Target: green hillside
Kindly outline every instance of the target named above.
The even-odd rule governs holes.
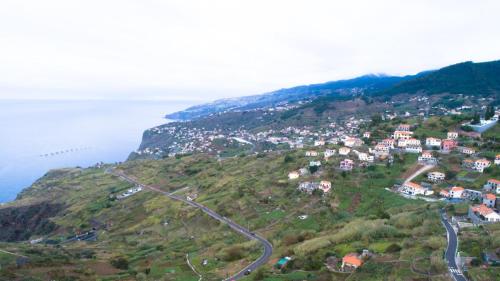
[[[487,96],[494,96],[498,97],[500,93],[500,61],[493,61],[480,63],[466,62],[451,65],[418,77],[400,83],[390,88],[377,93],[378,95],[408,93],[412,94],[421,92],[427,94],[453,93],[454,94],[465,94]]]

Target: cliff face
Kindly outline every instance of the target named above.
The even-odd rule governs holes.
[[[60,204],[53,204],[45,202],[30,205],[17,207],[9,207],[0,209],[0,241],[5,241],[10,242],[27,240],[32,236],[43,235],[52,232],[57,227],[50,219],[62,210],[63,206]]]

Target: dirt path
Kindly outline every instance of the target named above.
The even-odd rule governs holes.
[[[434,165],[425,165],[416,171],[406,178],[405,182],[404,183],[410,182],[412,180],[416,177],[425,172],[435,167]]]

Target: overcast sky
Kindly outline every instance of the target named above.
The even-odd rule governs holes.
[[[480,61],[500,59],[500,1],[442,0],[422,1],[337,1],[207,0],[203,1],[93,0],[76,1],[70,0],[50,1],[1,0],[0,5],[0,98],[49,99],[117,99],[211,100],[217,98],[256,94],[284,87],[348,78],[369,73],[410,74],[467,60]]]

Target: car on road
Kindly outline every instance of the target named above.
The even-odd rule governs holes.
[[[251,270],[249,269],[247,269],[244,274],[245,275],[249,275],[251,272]]]

